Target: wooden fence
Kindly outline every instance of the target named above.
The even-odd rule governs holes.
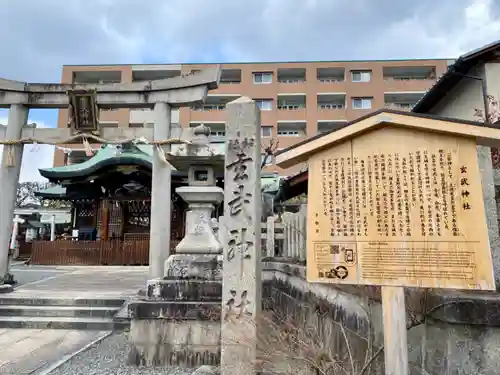
[[[303,261],[306,259],[306,206],[304,205],[299,212],[295,213],[286,212],[281,215],[281,220],[274,217],[268,217],[266,223],[262,223],[262,244],[263,256],[268,257],[279,257],[292,258]]]
[[[49,241],[34,241],[32,245],[32,250],[31,263],[41,265],[149,265],[149,239],[129,239],[125,240],[115,239],[114,240],[80,241],[63,240]],[[171,240],[171,252],[172,254],[179,241]]]
[[[33,241],[31,263],[42,265],[149,265],[149,239],[132,238],[123,240],[117,239],[113,240],[81,241],[62,240],[50,241]],[[302,261],[306,261],[306,207],[304,204],[298,213],[284,212],[279,219],[275,217],[269,217],[266,222],[261,224],[262,252],[262,257],[278,257],[291,258]],[[175,248],[179,242],[172,239],[170,254],[175,253]]]
[[[18,259],[29,259],[32,253],[32,243],[30,242],[25,242],[24,240],[20,240],[19,242],[18,240],[19,248]]]
[[[119,240],[78,241],[64,240],[57,240],[55,241],[34,241],[32,247],[32,254],[31,263],[42,265],[147,265],[149,261],[149,240],[131,240],[127,241]]]

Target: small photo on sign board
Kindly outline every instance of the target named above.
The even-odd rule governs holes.
[[[309,176],[318,176],[308,181],[307,275],[308,281],[346,284],[494,290],[494,283],[475,139],[450,135],[432,134],[418,130],[389,126],[359,135],[312,155],[309,160]]]

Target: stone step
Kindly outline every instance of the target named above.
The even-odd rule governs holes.
[[[121,307],[93,306],[62,306],[54,305],[56,306],[46,305],[0,305],[0,317],[5,316],[43,317],[91,317],[112,318],[117,314]]]
[[[85,330],[97,330],[101,331],[110,330],[121,330],[129,327],[129,322],[121,321],[114,322],[112,318],[84,317],[77,318],[73,317],[47,317],[5,316],[0,316],[0,328],[13,328],[36,329],[62,329]]]
[[[124,303],[126,299],[118,298],[72,298],[58,297],[54,298],[42,297],[6,297],[0,297],[0,305],[6,305],[13,306],[11,305],[34,306],[71,306],[94,307],[111,307],[120,308]]]

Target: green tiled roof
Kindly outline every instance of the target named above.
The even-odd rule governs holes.
[[[39,169],[42,176],[51,180],[56,180],[69,179],[88,175],[104,167],[114,165],[141,165],[147,168],[152,168],[152,162],[153,146],[149,145],[135,145],[124,148],[119,153],[114,146],[104,146],[90,159],[80,163],[51,168]],[[261,180],[261,185],[264,192],[273,193],[278,192],[280,185],[281,177],[276,174],[263,174]],[[56,186],[37,192],[37,195],[49,197],[64,196],[66,193],[66,188],[61,186]],[[218,148],[221,153],[223,153],[223,142]],[[176,170],[172,174],[180,174]]]
[[[128,164],[141,165],[145,167],[151,168],[152,164],[152,146],[148,145],[138,145],[123,149],[118,154],[116,148],[112,146],[104,146],[91,158],[81,163],[74,164],[51,168],[39,169],[40,174],[44,177],[50,179],[63,179],[82,176],[92,173],[101,168],[106,166],[113,165]]]
[[[263,192],[271,194],[275,194],[279,189],[280,185],[281,177],[275,175],[273,176],[263,176],[261,179],[261,185],[263,189]],[[52,187],[38,191],[35,194],[39,196],[48,198],[52,197],[56,198],[57,197],[64,197],[66,194],[66,187],[61,186],[57,185]]]

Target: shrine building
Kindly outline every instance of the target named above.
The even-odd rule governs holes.
[[[89,159],[80,163],[48,168],[39,170],[41,175],[49,180],[54,186],[36,193],[42,200],[63,202],[71,208],[71,221],[65,227],[64,233],[59,233],[54,241],[33,241],[31,263],[36,264],[91,264],[114,265],[147,265],[149,258],[149,246],[151,202],[152,160],[153,146],[128,143],[122,146],[104,145]],[[184,236],[185,216],[187,205],[175,192],[176,187],[187,185],[187,174],[172,170],[172,194],[169,198],[172,203],[172,212],[170,252],[174,254],[176,246]],[[278,191],[280,178],[276,173],[262,175],[261,184],[265,194],[272,196]],[[221,175],[217,180],[217,185],[223,188],[223,179]],[[214,216],[219,217],[223,204],[216,211]],[[215,146],[225,147],[222,143]]]

